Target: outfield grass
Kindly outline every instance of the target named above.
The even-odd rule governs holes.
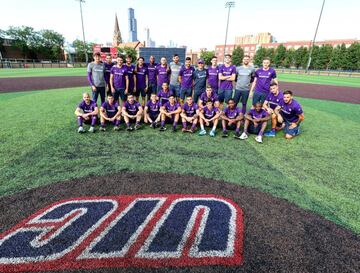
[[[223,180],[260,190],[288,200],[303,208],[308,209],[325,217],[360,234],[360,189],[359,185],[360,169],[360,146],[358,141],[360,133],[360,105],[308,99],[298,99],[303,104],[306,118],[302,128],[304,134],[291,141],[286,141],[280,132],[276,138],[266,138],[263,144],[256,144],[252,135],[247,141],[235,140],[231,137],[223,140],[218,134],[214,139],[187,134],[166,132],[162,133],[149,128],[130,133],[123,131],[118,132],[108,131],[104,133],[87,134],[81,135],[76,132],[77,126],[73,112],[81,97],[82,88],[73,88],[32,92],[8,93],[0,95],[0,112],[3,120],[0,132],[0,196],[6,195],[58,181],[94,175],[102,175],[127,171],[173,172],[183,174],[190,174]]]

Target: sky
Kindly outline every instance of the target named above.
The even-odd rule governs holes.
[[[195,51],[203,47],[213,51],[216,44],[224,44],[228,11],[225,7],[226,1],[210,0],[111,0],[104,1],[85,0],[83,7],[86,40],[104,44],[112,41],[115,13],[117,13],[121,32],[123,39],[128,40],[128,7],[134,8],[138,26],[138,37],[141,41],[145,40],[144,27],[150,28],[150,35],[157,45],[168,45],[170,40],[174,41],[177,45],[185,45]],[[280,42],[299,40],[309,40],[313,38],[315,29],[323,0],[259,0],[255,1],[245,0],[235,0],[235,7],[231,9],[227,44],[233,44],[236,36],[240,36],[262,32],[270,32]],[[67,41],[71,42],[77,38],[82,39],[82,35],[79,2],[75,0],[63,0],[59,1],[51,0],[0,0],[1,13],[0,20],[0,29],[6,29],[10,26],[30,26],[37,30],[44,29],[52,29],[64,35]],[[317,40],[340,39],[360,39],[360,0],[326,0],[324,11],[318,34]]]

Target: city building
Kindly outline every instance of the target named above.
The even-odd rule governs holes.
[[[119,44],[123,43],[120,30],[118,21],[117,14],[115,14],[115,23],[113,37],[113,41],[112,45],[113,47],[117,47]]]
[[[134,10],[133,8],[129,8],[128,11],[128,16],[129,34],[129,42],[133,42],[138,41],[137,34],[137,21],[135,18]]]
[[[255,36],[252,35],[238,36],[235,37],[235,44],[255,44],[270,43],[275,41],[275,38],[270,34],[272,33],[265,32],[263,33],[259,33]]]
[[[185,62],[186,50],[185,48],[173,48],[147,47],[143,47],[139,48],[139,56],[145,57],[144,58],[146,62],[148,62],[150,57],[150,56],[154,56],[157,63],[159,63],[161,58],[165,57],[167,60],[169,64],[172,60],[174,54],[178,54],[180,59],[180,62],[184,63]]]
[[[151,40],[150,35],[150,29],[148,28],[143,29],[145,30],[145,35],[146,39],[145,44],[146,47],[155,47],[155,41]]]

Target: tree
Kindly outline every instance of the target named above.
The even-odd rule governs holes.
[[[206,65],[211,65],[211,59],[215,56],[215,52],[214,51],[210,51],[202,50],[200,54],[200,58],[203,59]]]
[[[307,61],[307,57],[308,51],[306,47],[301,47],[297,49],[294,54],[294,66],[297,68],[301,68],[299,67],[305,68],[304,63],[308,62]]]
[[[352,70],[356,70],[360,69],[360,60],[359,62],[360,56],[360,43],[353,43],[347,49],[345,56],[345,69]]]
[[[343,45],[339,45],[335,48],[333,50],[330,60],[328,68],[331,69],[335,70],[339,69],[343,69],[345,64],[346,47],[345,44],[341,44]]]
[[[315,45],[312,52],[312,57],[310,65],[310,67],[308,68],[312,69],[316,69],[316,66],[319,55],[319,46],[317,46]],[[307,57],[306,64],[302,67],[306,68],[309,56],[309,54],[307,54]]]
[[[118,47],[118,54],[124,56],[124,57],[129,56],[131,56],[133,64],[134,63],[135,63],[137,59],[137,52],[134,48],[128,47]]]
[[[264,58],[267,57],[267,52],[266,48],[260,47],[256,52],[256,54],[254,60],[254,64],[258,66],[261,66]]]
[[[233,50],[232,57],[232,61],[233,65],[237,66],[241,65],[244,55],[244,49],[239,46],[238,46]]]
[[[330,45],[322,45],[319,49],[317,58],[315,62],[314,63],[314,68],[317,69],[327,69],[329,64],[333,49],[334,48]]]
[[[284,67],[289,68],[294,65],[295,61],[295,51],[296,53],[295,49],[292,48],[287,51],[286,52],[286,56],[283,62],[283,66],[286,66]]]
[[[272,63],[274,58],[275,52],[274,48],[269,48],[267,49],[266,50],[266,55],[265,57],[269,58]]]
[[[86,59],[85,54],[84,43],[82,40],[76,39],[72,44],[75,49],[76,55],[77,60],[80,61],[84,62]],[[87,42],[86,45],[86,51],[88,55],[92,53],[93,51],[93,47],[94,43],[90,42]]]
[[[39,38],[37,33],[36,33],[32,27],[24,26],[20,27],[16,27],[10,26],[8,30],[5,32],[8,37],[13,40],[12,46],[20,49],[22,54],[24,58],[28,57],[32,57],[34,54],[34,50],[36,47],[37,42]]]
[[[54,60],[60,59],[61,54],[63,45],[64,45],[65,39],[62,35],[52,30],[46,30],[46,29],[40,31],[41,40],[40,51],[41,52],[49,59]]]
[[[0,29],[0,55],[5,51],[4,42],[5,33],[4,31]]]
[[[274,56],[272,63],[273,62],[276,67],[278,67],[282,66],[284,61],[287,56],[287,54],[286,47],[282,44],[281,44],[276,48]]]

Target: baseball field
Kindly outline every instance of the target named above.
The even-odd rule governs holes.
[[[265,138],[263,144],[256,143],[253,136],[245,141],[220,137],[220,128],[215,138],[193,134],[174,133],[167,131],[162,133],[146,126],[135,132],[126,132],[123,126],[119,132],[112,131],[78,134],[74,111],[84,91],[90,91],[86,81],[84,68],[70,69],[50,69],[0,70],[0,113],[2,117],[0,133],[0,232],[4,233],[21,221],[43,208],[61,200],[86,196],[138,195],[155,194],[201,194],[219,196],[233,200],[243,211],[244,234],[241,251],[243,262],[229,266],[219,263],[178,267],[168,261],[160,266],[145,268],[134,262],[135,268],[105,264],[97,272],[360,272],[360,97],[360,78],[349,78],[284,74],[279,75],[280,88],[292,90],[304,109],[305,119],[302,125],[302,135],[286,142],[281,131],[275,138]],[[13,267],[4,266],[0,260],[0,271],[15,272]],[[57,268],[65,273],[72,261],[64,259],[64,267]],[[26,267],[28,271],[50,270],[51,266],[44,269],[36,266]],[[75,272],[84,272],[81,266],[74,266]]]

